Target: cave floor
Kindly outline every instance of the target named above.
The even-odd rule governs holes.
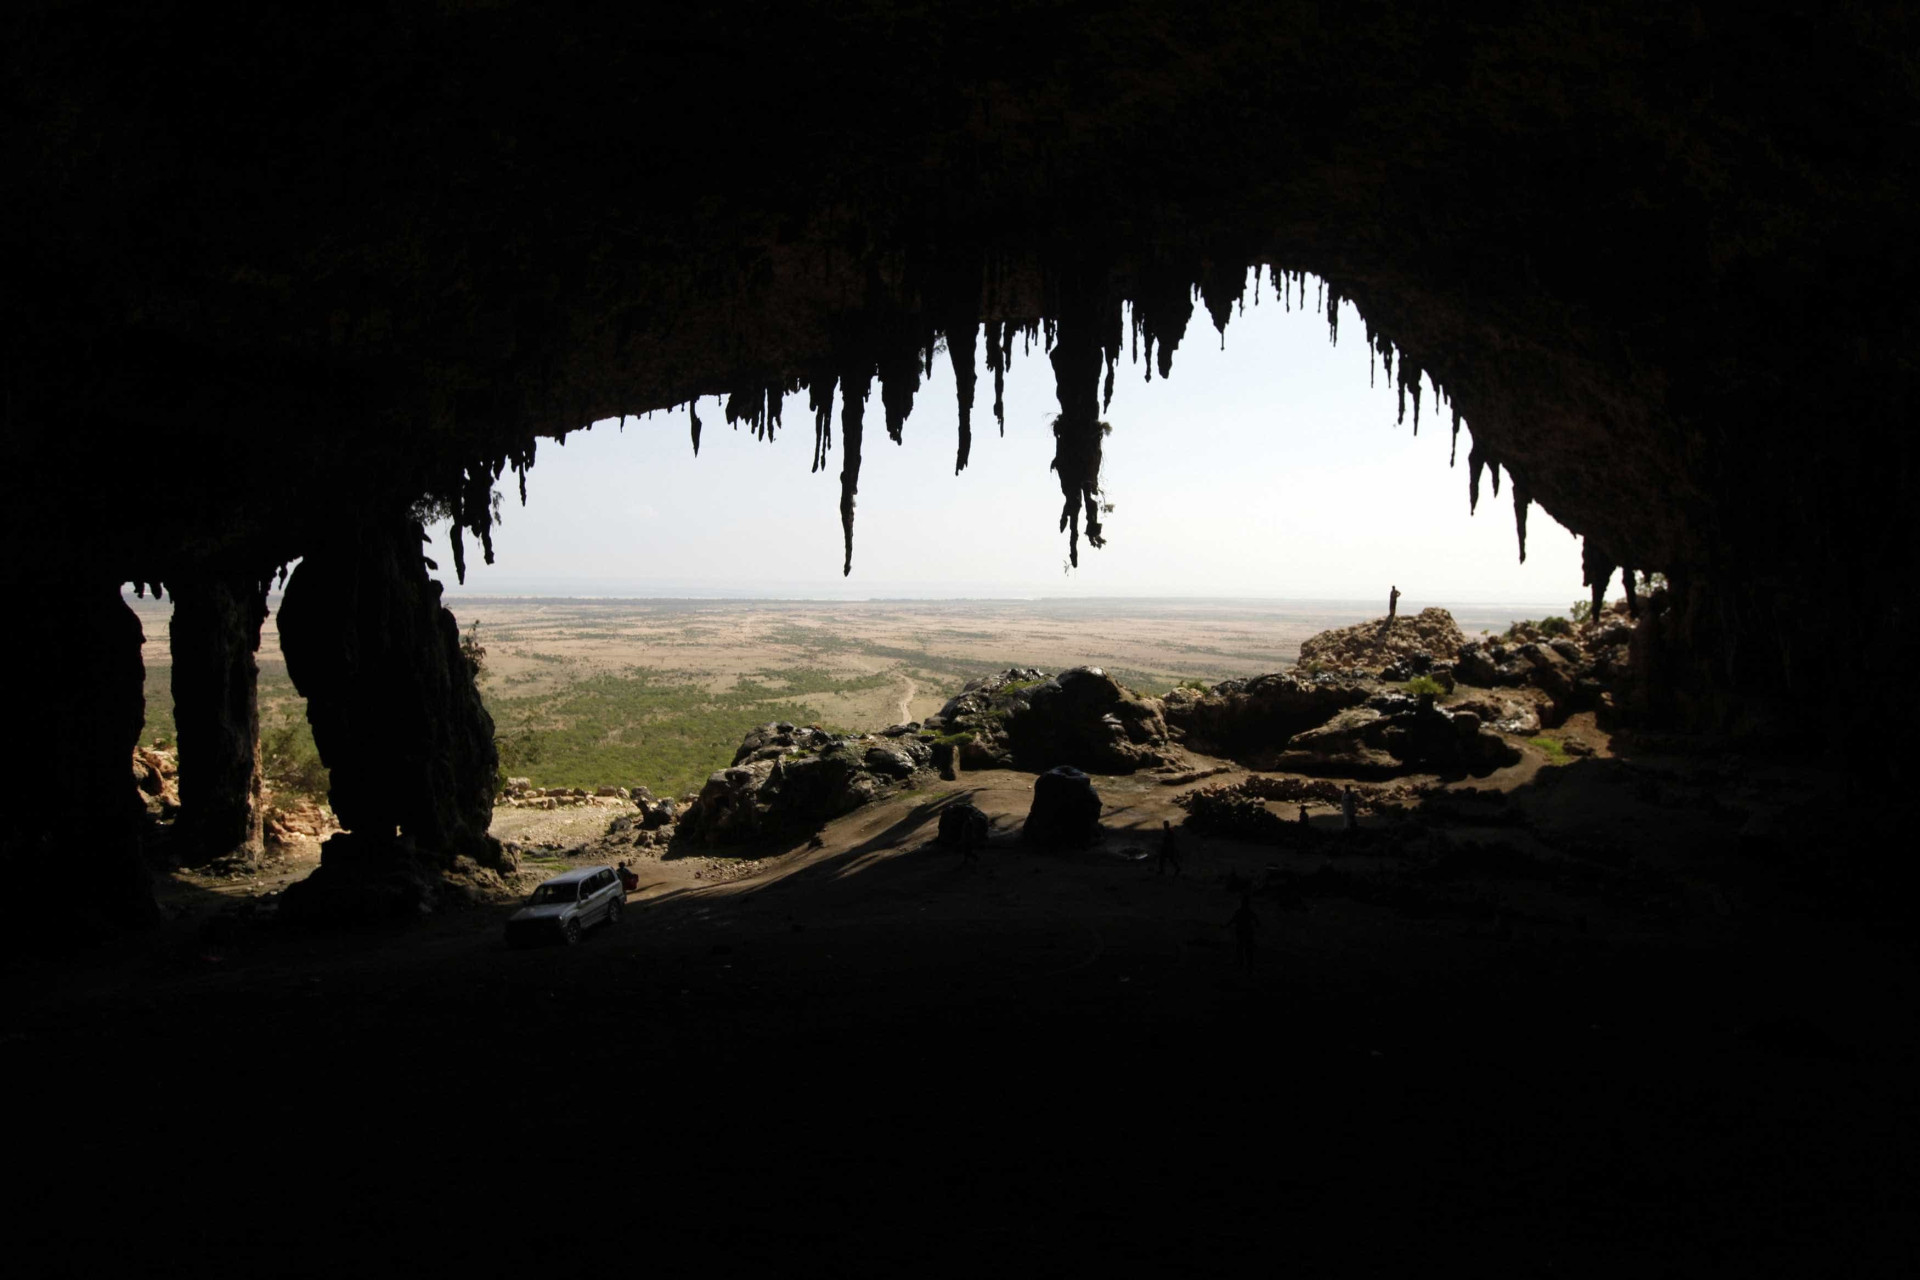
[[[618,1213],[636,1256],[662,1259],[686,1249],[764,1270],[934,1271],[975,1256],[1055,1271],[1108,1261],[1139,1269],[1219,1272],[1249,1249],[1310,1274],[1431,1273],[1443,1258],[1525,1274],[1899,1274],[1913,1258],[1916,1045],[1911,935],[1866,917],[1808,909],[1773,871],[1744,865],[1705,837],[1730,821],[1686,790],[1581,761],[1543,789],[1534,757],[1505,777],[1507,816],[1436,823],[1413,853],[1346,852],[1332,812],[1309,846],[1285,850],[1185,834],[1185,875],[1158,876],[1150,852],[1178,791],[1147,776],[1099,780],[1110,836],[1092,851],[1036,854],[1016,841],[1032,777],[987,771],[901,793],[830,824],[820,847],[769,847],[716,884],[699,857],[648,861],[624,921],[571,948],[508,953],[499,942],[505,905],[455,912],[403,929],[317,937],[262,929],[215,944],[184,926],[71,961],[47,956],[12,966],[6,1051],[20,1098],[59,1124],[16,1126],[14,1160],[37,1174],[19,1202],[20,1256],[79,1259],[126,1249],[296,1271],[341,1256],[469,1258],[483,1265],[542,1254],[539,1215],[582,1203]],[[995,836],[974,864],[930,843],[940,806],[963,794],[995,817]],[[1303,893],[1253,898],[1262,926],[1251,972],[1243,972],[1228,917],[1271,866]]]

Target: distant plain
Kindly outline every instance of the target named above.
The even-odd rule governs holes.
[[[858,731],[926,717],[974,677],[1019,665],[1053,672],[1077,665],[1097,665],[1137,691],[1159,694],[1186,680],[1216,681],[1286,669],[1310,635],[1382,614],[1380,602],[1135,599],[800,601],[464,598],[448,600],[464,631],[486,650],[481,690],[496,723],[504,769],[544,785],[643,784],[664,795],[688,790],[727,762],[745,729],[774,718]],[[282,751],[311,752],[302,701],[287,676],[271,615],[259,652],[263,736],[279,735]],[[172,738],[168,603],[129,598],[147,633],[147,742]],[[1565,608],[1488,605],[1449,607],[1469,635]]]

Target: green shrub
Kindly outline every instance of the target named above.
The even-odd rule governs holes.
[[[1444,686],[1432,676],[1424,675],[1417,675],[1407,682],[1405,688],[1410,694],[1430,696],[1440,696],[1446,692]]]
[[[330,787],[330,774],[320,758],[308,724],[303,716],[299,718],[287,717],[271,727],[263,727],[260,738],[260,758],[263,778],[276,796],[304,796],[323,802]]]
[[[1546,617],[1535,624],[1536,628],[1545,635],[1554,636],[1562,636],[1569,635],[1572,630],[1572,624],[1564,617],[1555,615]]]

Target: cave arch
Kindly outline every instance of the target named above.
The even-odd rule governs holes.
[[[1116,0],[1100,5],[932,5],[899,15],[820,4],[711,6],[696,13],[556,16],[529,6],[393,5],[379,17],[255,13],[237,25],[159,11],[125,13],[106,44],[88,7],[54,4],[9,21],[7,170],[30,195],[0,213],[7,265],[6,436],[25,483],[0,516],[8,595],[68,601],[81,652],[125,646],[126,625],[96,601],[120,581],[164,584],[218,571],[254,582],[311,550],[392,532],[423,494],[451,504],[486,549],[493,484],[550,440],[598,419],[725,395],[732,416],[765,425],[770,390],[806,385],[823,435],[837,413],[850,521],[867,388],[878,382],[877,422],[900,431],[936,334],[955,352],[1039,333],[1061,382],[1062,532],[1095,542],[1099,402],[1131,302],[1156,372],[1201,307],[1221,318],[1250,264],[1314,273],[1357,304],[1396,368],[1429,374],[1472,427],[1474,452],[1596,548],[1595,562],[1665,570],[1674,606],[1647,628],[1648,713],[1696,728],[1787,726],[1838,741],[1862,711],[1832,705],[1823,688],[1896,662],[1914,569],[1910,229],[1916,182],[1912,12],[1894,3],[1847,5],[1811,22],[1726,6],[1524,4],[1482,26],[1436,11],[1326,13],[1309,4],[1224,5],[1197,16]],[[79,723],[37,691],[22,712],[90,761],[126,734],[124,706]],[[1821,621],[1838,609],[1859,623],[1837,655]],[[9,819],[7,857],[46,837]]]

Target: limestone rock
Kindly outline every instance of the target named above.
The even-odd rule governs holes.
[[[1413,616],[1377,619],[1319,633],[1301,644],[1298,665],[1309,670],[1346,671],[1377,671],[1396,663],[1405,663],[1410,677],[1436,661],[1451,662],[1466,640],[1449,612],[1442,608],[1430,607]]]

